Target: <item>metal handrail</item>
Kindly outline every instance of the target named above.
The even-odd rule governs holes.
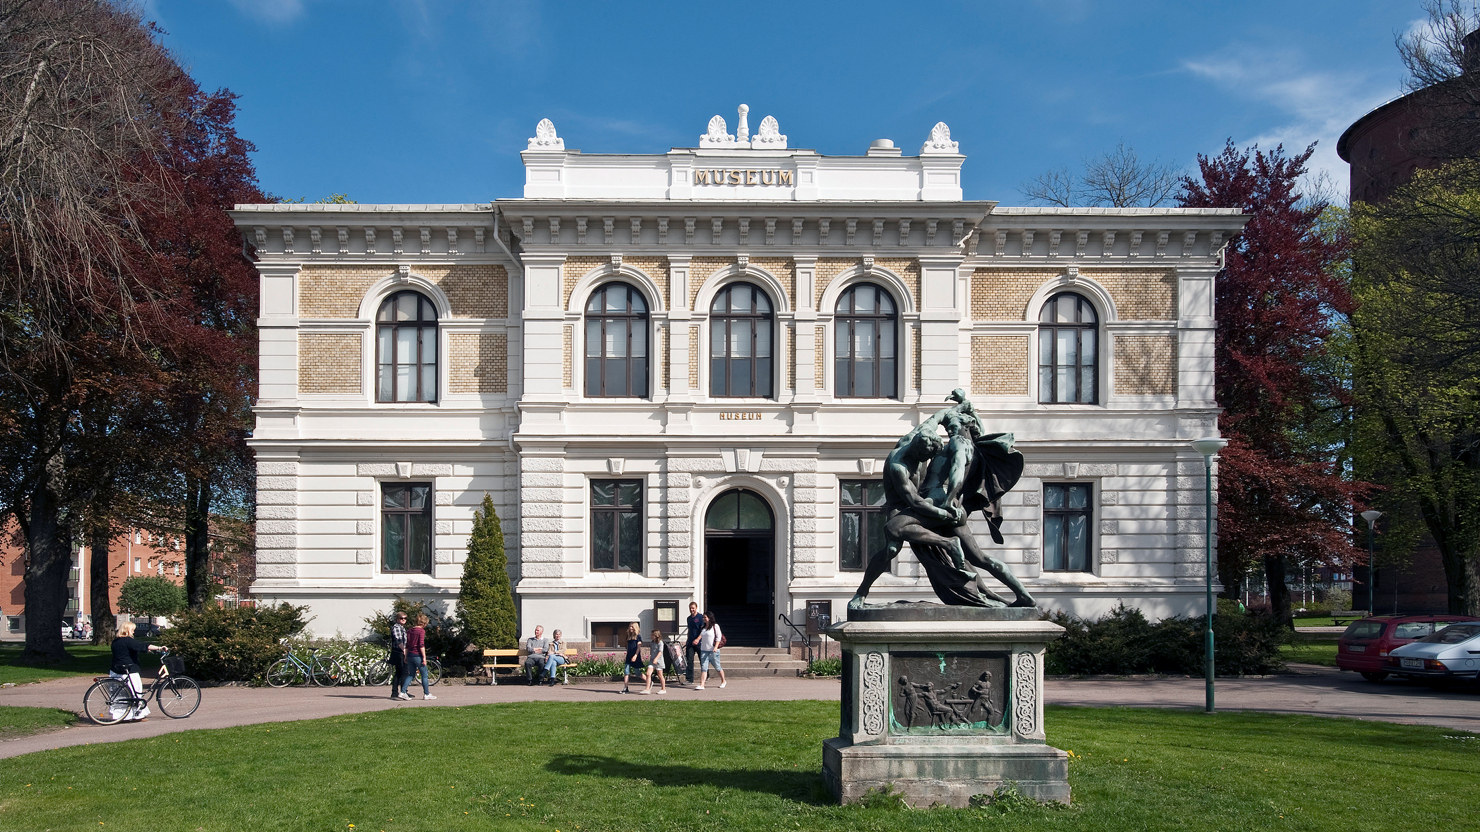
[[[806,648],[806,654],[809,667],[813,661],[814,657],[811,640],[807,634],[788,618],[785,613],[778,613],[778,619],[800,637]]]

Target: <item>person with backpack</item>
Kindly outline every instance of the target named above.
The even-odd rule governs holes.
[[[651,694],[653,678],[655,675],[660,684],[659,695],[667,693],[665,673],[664,640],[660,630],[654,628],[652,632],[651,653],[651,660],[643,675],[645,687],[641,694]]]
[[[390,637],[390,654],[389,663],[392,669],[390,698],[394,700],[410,699],[410,695],[401,693],[403,682],[407,674],[407,631],[406,627],[407,615],[402,610],[393,613]]]
[[[699,682],[693,690],[704,690],[711,666],[717,672],[720,680],[720,688],[726,687],[727,683],[724,671],[720,663],[719,651],[727,641],[712,612],[705,612],[705,627],[701,632],[699,642],[701,673]]]

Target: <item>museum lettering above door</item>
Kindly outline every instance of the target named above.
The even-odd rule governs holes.
[[[768,646],[772,643],[775,573],[775,524],[771,508],[755,491],[734,488],[718,496],[707,511],[705,523],[705,608],[714,613],[730,644],[741,646]]]

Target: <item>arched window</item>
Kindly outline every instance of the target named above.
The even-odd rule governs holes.
[[[747,282],[728,286],[718,293],[711,306],[710,393],[716,397],[773,397],[773,310],[770,298],[759,288]]]
[[[1098,366],[1097,316],[1093,304],[1078,294],[1063,293],[1051,297],[1044,305],[1040,315],[1039,338],[1039,402],[1044,403],[1097,403],[1097,390]]]
[[[611,283],[598,288],[592,295],[585,308],[585,394],[589,397],[646,397],[648,393],[648,309],[642,295],[633,287],[620,283]]]
[[[436,309],[430,300],[415,291],[400,291],[389,296],[381,305],[377,314],[377,360],[378,368],[376,400],[382,402],[435,402],[437,398],[437,357],[438,333]]]
[[[883,398],[897,398],[897,316],[894,301],[887,291],[873,284],[861,284],[848,288],[841,296],[836,307],[835,326],[835,390],[838,397]]]

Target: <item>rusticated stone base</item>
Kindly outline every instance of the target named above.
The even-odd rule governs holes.
[[[1067,781],[1067,756],[1064,751],[1044,745],[986,745],[968,742],[939,745],[849,745],[838,737],[824,741],[824,777],[833,796],[844,804],[859,802],[871,792],[889,789],[901,794],[908,805],[917,808],[941,806],[962,808],[968,806],[973,795],[991,795],[1001,786],[1011,784],[1021,793],[1038,801],[1069,803],[1070,791]]]

